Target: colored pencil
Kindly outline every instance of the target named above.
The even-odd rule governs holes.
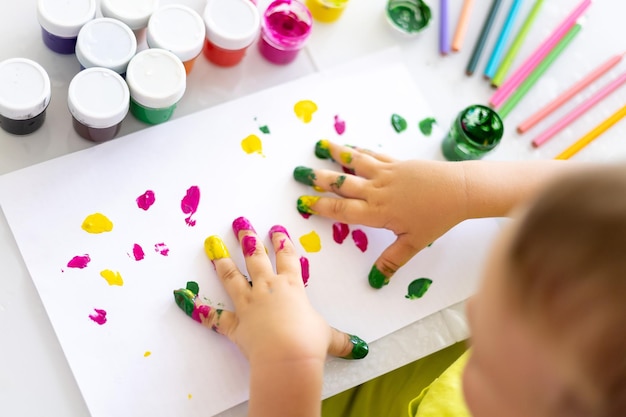
[[[523,0],[513,0],[511,6],[504,22],[501,30],[493,49],[486,67],[484,74],[487,79],[492,79],[501,60],[504,49],[512,30],[513,25],[518,14]]]
[[[505,118],[528,92],[545,72],[556,60],[580,31],[582,27],[578,22],[566,34],[544,59],[529,75],[519,87],[507,100],[498,111],[501,118]]]
[[[624,53],[612,57],[596,68],[579,81],[575,83],[564,92],[518,125],[517,132],[523,134],[545,118],[562,105],[593,82],[598,79],[622,60]]]
[[[497,87],[500,85],[508,73],[511,66],[523,44],[534,22],[538,15],[544,0],[536,0],[533,6],[516,35],[510,47],[501,62],[496,72],[491,81],[492,86]]]
[[[625,105],[610,116],[561,153],[554,158],[556,159],[565,160],[570,158],[602,134],[619,121],[626,116],[626,105]]]
[[[503,0],[493,0],[489,11],[484,22],[479,36],[475,45],[470,59],[466,68],[466,75],[471,76],[474,72],[485,45],[488,36],[496,16],[498,10]]]
[[[532,146],[537,147],[546,142],[571,123],[602,100],[624,84],[626,81],[626,72],[599,90],[591,97],[586,101],[582,103],[559,120],[554,124],[539,135],[532,141]]]
[[[578,19],[586,10],[591,4],[591,0],[583,0],[559,25],[552,33],[496,91],[489,101],[491,105],[498,106],[512,94],[512,93],[555,46],[559,41],[574,25]]]
[[[458,52],[462,47],[469,22],[474,3],[474,0],[465,0],[456,26],[455,33],[451,47],[452,51]]]
[[[439,48],[441,55],[447,55],[450,51],[450,44],[448,32],[449,32],[448,25],[448,0],[440,0],[440,14],[439,37]]]

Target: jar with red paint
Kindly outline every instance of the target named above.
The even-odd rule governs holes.
[[[261,35],[259,43],[259,48],[262,55],[269,61],[276,64],[286,64],[292,62],[297,56],[299,52],[304,46],[311,33],[313,18],[308,8],[302,2],[295,0],[274,0],[266,9],[261,20]]]

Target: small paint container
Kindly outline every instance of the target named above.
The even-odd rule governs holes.
[[[309,9],[314,19],[320,22],[327,23],[331,23],[339,19],[347,5],[349,0],[307,0],[306,5]]]
[[[53,51],[62,54],[73,54],[75,50],[78,34],[83,25],[95,18],[97,9],[96,0],[67,0],[63,1],[53,0],[38,0],[37,5],[37,16],[42,32],[42,38],[45,45]]]
[[[113,139],[119,132],[122,122],[129,110],[130,96],[129,89],[126,83],[119,73],[107,68],[97,67],[92,67],[79,72],[72,79],[68,88],[68,107],[72,116],[74,129],[83,138],[96,142],[103,142]]]
[[[499,144],[504,132],[503,122],[497,112],[490,108],[482,105],[472,105],[461,111],[453,122],[447,135],[444,139],[441,146],[442,152],[445,158],[450,161],[475,160],[480,159],[495,148]]]
[[[249,0],[209,0],[203,12],[203,18],[206,28],[206,39],[204,43],[203,53],[208,60],[216,65],[228,67],[238,64],[243,58],[247,49],[258,37],[260,30],[260,14],[255,4]]]
[[[187,74],[191,71],[198,55],[201,53],[205,37],[205,26],[202,18],[195,10],[183,5],[169,5],[158,8],[150,17],[146,33],[146,37],[147,43],[150,48],[160,48],[168,50],[180,58],[185,67]]]
[[[50,79],[44,68],[34,61],[23,58],[12,58],[0,62],[0,127],[7,132],[16,135],[24,135],[32,133],[43,125],[45,118],[46,110],[51,98],[51,88]]]
[[[130,60],[135,54],[137,50],[137,41],[135,36],[131,29],[125,24],[117,19],[107,18],[96,18],[83,26],[78,35],[76,47],[76,55],[82,69],[94,67],[102,67],[110,69],[119,74],[124,75],[128,64]]]
[[[261,35],[259,43],[259,48],[262,55],[269,61],[276,64],[286,64],[292,62],[305,44],[311,32],[313,20],[310,11],[304,4],[297,0],[274,0],[266,9],[261,20]]]
[[[427,4],[420,0],[388,0],[385,11],[387,20],[394,29],[405,35],[414,35],[420,32],[429,25],[432,16],[431,11]]]
[[[150,18],[154,11],[158,8],[159,0],[100,0],[100,10],[103,16],[116,19],[121,21],[127,25],[136,33],[144,30],[147,26]]]
[[[155,48],[150,48],[137,53],[131,60],[128,66],[126,78],[130,91],[131,100],[130,105],[130,111],[140,121],[150,124],[156,124],[164,122],[170,119],[178,102],[185,93],[186,85],[186,73],[185,68],[180,58],[165,49]]]

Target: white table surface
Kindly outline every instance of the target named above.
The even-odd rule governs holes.
[[[443,57],[439,56],[437,42],[438,1],[429,0],[434,17],[430,27],[415,37],[400,36],[384,19],[384,0],[352,0],[340,20],[328,25],[316,23],[306,48],[292,64],[277,67],[264,60],[253,45],[242,64],[232,68],[217,68],[201,56],[188,79],[188,89],[174,114],[176,118],[288,81],[393,47],[397,48],[429,102],[439,124],[447,127],[460,110],[469,104],[485,104],[493,91],[481,75],[512,0],[504,1],[475,74],[471,77],[465,76],[465,67],[491,1],[477,0],[462,51]],[[0,415],[79,417],[89,414],[3,214],[0,221]],[[529,145],[532,135],[556,120],[616,75],[626,70],[626,63],[621,63],[600,81],[577,96],[564,108],[523,137],[516,134],[514,128],[523,119],[609,57],[624,50],[626,2],[596,0],[589,9],[583,31],[505,120],[505,136],[499,147],[486,158],[504,160],[552,158],[626,102],[626,89],[619,89],[541,148],[534,151]],[[3,3],[0,7],[0,60],[18,56],[32,59],[44,66],[51,78],[53,95],[44,126],[32,135],[17,137],[0,130],[0,175],[94,145],[78,136],[73,130],[66,104],[67,86],[79,67],[74,55],[62,56],[49,51],[42,43],[36,16],[36,0]],[[415,323],[373,343],[367,361],[356,362],[329,360],[326,373],[324,396],[332,395],[468,337],[463,307],[461,303]],[[546,2],[515,62],[513,69],[544,40],[579,1],[552,0]],[[611,129],[574,157],[581,160],[620,161],[626,157],[626,124],[626,120]],[[123,123],[121,136],[147,127],[129,115]],[[450,28],[454,29],[463,0],[450,0]],[[204,0],[161,0],[162,4],[183,3],[201,12]],[[223,417],[240,417],[246,414],[245,403],[219,415]],[[534,1],[526,0],[514,28],[514,34]],[[261,0],[260,8],[269,2]]]

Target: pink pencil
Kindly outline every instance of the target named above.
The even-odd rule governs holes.
[[[555,46],[560,40],[573,26],[591,4],[593,0],[583,0],[561,23],[554,31],[520,66],[496,91],[489,101],[492,106],[496,107],[503,103],[509,96],[524,80]]]
[[[562,118],[549,128],[535,138],[532,142],[533,147],[538,147],[547,141],[568,125],[606,97],[626,82],[626,73],[623,74],[608,84],[597,92],[591,97]]]
[[[579,92],[596,80],[616,65],[622,60],[624,53],[612,57],[592,71],[581,80],[577,82],[559,96],[517,126],[518,133],[522,134],[533,127]]]

